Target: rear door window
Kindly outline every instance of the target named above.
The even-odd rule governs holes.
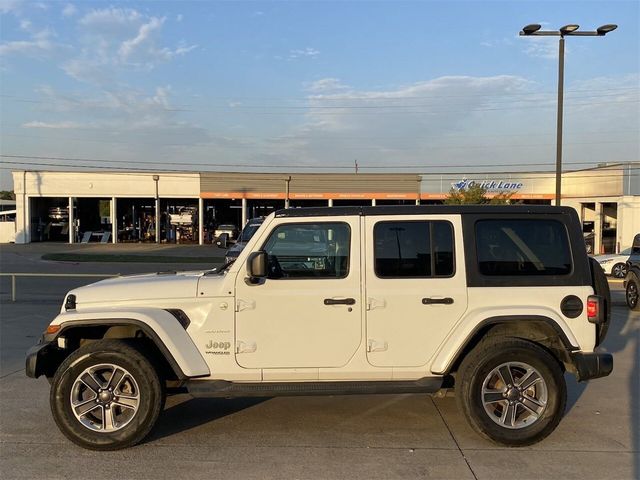
[[[481,274],[489,276],[569,275],[572,271],[571,251],[569,245],[568,232],[563,224],[554,220],[532,219],[534,220],[481,220],[476,223],[476,243],[479,269]]]
[[[413,278],[446,277],[453,276],[454,270],[453,227],[448,221],[381,221],[374,226],[375,272],[379,278]]]

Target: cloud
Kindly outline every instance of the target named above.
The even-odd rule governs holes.
[[[176,22],[182,22],[183,18],[184,18],[183,14],[179,14],[177,15],[176,16]]]
[[[33,121],[22,124],[22,128],[31,128],[54,129],[75,129],[81,127],[82,125],[78,123],[69,121],[57,122],[52,123],[46,122],[36,121]]]
[[[126,61],[134,54],[136,50],[146,47],[147,51],[153,51],[152,38],[155,33],[161,29],[167,17],[160,18],[152,16],[149,22],[145,23],[140,26],[137,34],[134,38],[124,41],[119,48],[119,54],[122,60]]]
[[[353,165],[353,158],[358,158],[363,165],[387,165],[440,161],[458,156],[461,162],[467,161],[471,150],[446,150],[444,145],[465,145],[464,133],[471,131],[481,132],[491,124],[490,117],[504,129],[513,121],[508,111],[492,111],[503,108],[499,103],[504,96],[529,93],[535,84],[519,76],[502,75],[490,77],[453,76],[441,77],[395,88],[375,90],[358,89],[345,85],[337,78],[326,78],[305,86],[308,92],[307,103],[308,108],[303,122],[286,134],[271,142],[258,157],[266,162],[270,159],[289,159],[296,164],[315,165],[329,162]],[[462,135],[462,139],[451,140],[446,137],[453,133]],[[482,157],[482,153],[473,152],[473,158]]]
[[[77,14],[78,11],[75,5],[71,4],[72,3],[67,3],[63,9],[62,12],[62,16],[66,18],[72,17]]]
[[[557,60],[559,55],[557,38],[551,37],[538,37],[533,36],[524,38],[527,42],[524,48],[524,53],[532,57],[553,60]],[[565,48],[565,53],[568,53],[568,49]]]
[[[316,49],[308,47],[304,49],[298,49],[290,50],[288,58],[291,59],[303,58],[304,57],[309,58],[313,58],[317,57],[321,52]]]
[[[137,27],[140,22],[144,17],[137,10],[128,8],[120,8],[111,7],[103,9],[94,9],[83,16],[79,21],[79,25],[102,32],[111,32],[120,31],[124,28],[128,29]]]
[[[33,56],[37,57],[46,56],[53,52],[56,46],[52,39],[56,34],[48,28],[41,30],[34,30],[31,23],[27,20],[21,22],[21,28],[30,32],[30,38],[27,40],[17,40],[5,42],[0,45],[0,56],[18,55]]]
[[[17,14],[21,12],[22,8],[21,8],[24,4],[24,0],[0,0],[0,14]]]
[[[61,67],[67,74],[76,80],[97,85],[105,85],[116,80],[118,76],[130,70],[150,71],[160,64],[186,54],[196,49],[198,45],[190,45],[183,41],[173,47],[163,45],[163,28],[168,17],[151,16],[130,8],[111,8],[95,9],[82,16],[78,21],[80,28],[79,49],[81,54],[64,62]]]
[[[340,79],[334,78],[325,78],[313,82],[306,86],[306,90],[312,93],[327,93],[339,91],[349,89],[349,87],[341,83]]]

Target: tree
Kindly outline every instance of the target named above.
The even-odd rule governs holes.
[[[469,187],[456,190],[457,189],[451,188],[448,196],[443,203],[447,204],[484,204],[489,202],[486,196],[486,190],[479,185],[475,184]]]
[[[0,191],[0,199],[3,200],[15,200],[15,193],[12,191]]]
[[[501,192],[490,198],[486,196],[487,190],[477,184],[475,184],[466,188],[458,189],[451,188],[448,195],[448,196],[443,203],[452,205],[469,204],[490,204],[499,205],[510,204],[513,193],[509,192]]]

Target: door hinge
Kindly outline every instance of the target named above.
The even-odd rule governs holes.
[[[236,352],[237,354],[244,353],[252,353],[256,351],[257,349],[257,345],[255,342],[251,342],[237,341],[236,344]]]
[[[367,351],[370,352],[375,352],[386,351],[388,348],[388,343],[385,341],[380,341],[369,339],[368,342]]]
[[[380,299],[377,299],[372,297],[368,297],[367,300],[367,310],[373,310],[377,308],[385,308],[386,306],[386,301],[384,298]]]
[[[239,312],[244,310],[255,309],[255,301],[238,299],[237,298],[235,312]]]

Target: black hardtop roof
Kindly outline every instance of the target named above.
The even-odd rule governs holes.
[[[399,205],[395,206],[356,206],[292,208],[279,210],[275,212],[276,217],[308,217],[343,216],[411,215],[430,214],[502,214],[506,215],[541,214],[570,214],[575,211],[570,207],[560,207],[544,205]]]

